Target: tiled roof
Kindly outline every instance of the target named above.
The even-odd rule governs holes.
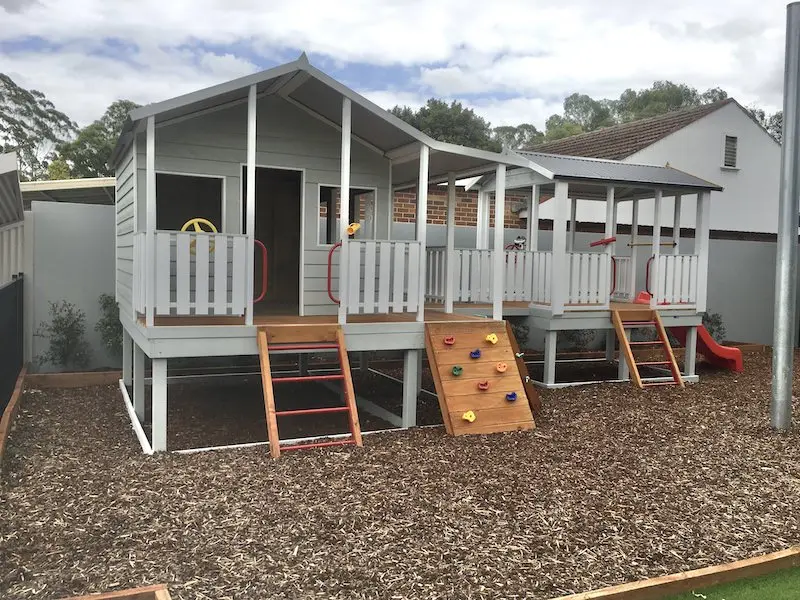
[[[721,101],[697,107],[675,111],[657,116],[621,124],[538,145],[531,150],[543,153],[617,160],[621,160],[628,157],[726,105],[736,101],[731,98]]]

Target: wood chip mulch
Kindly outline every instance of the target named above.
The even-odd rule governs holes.
[[[746,373],[703,372],[700,385],[638,392],[627,385],[602,385],[543,392],[544,409],[534,432],[453,438],[438,428],[369,435],[362,450],[320,450],[291,453],[274,462],[263,447],[189,455],[141,456],[116,387],[25,392],[5,463],[0,492],[0,597],[45,599],[166,582],[175,599],[358,598],[544,598],[747,557],[800,543],[800,433],[772,433],[767,424],[771,374],[769,355],[746,356]]]

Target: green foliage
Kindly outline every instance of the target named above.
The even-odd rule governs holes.
[[[432,98],[427,101],[426,105],[415,111],[409,107],[396,106],[389,112],[435,139],[440,141],[489,150],[496,151],[501,150],[501,144],[493,138],[490,123],[475,113],[472,109],[466,108],[459,102],[454,101],[449,104],[442,100]]]
[[[747,109],[757,122],[780,143],[782,140],[783,111],[777,111],[776,113],[769,115],[764,110],[757,107],[751,107]]]
[[[547,141],[551,141],[573,136],[584,132],[580,124],[569,120],[560,115],[554,114],[549,117],[546,122],[546,132],[545,137]]]
[[[596,100],[584,94],[573,93],[564,100],[564,120],[571,123],[577,123],[583,131],[589,131],[615,124],[612,114],[612,103],[607,100]]]
[[[98,299],[100,305],[101,315],[94,328],[100,335],[103,344],[112,356],[117,357],[121,357],[122,349],[123,329],[119,317],[119,307],[114,297],[108,294],[101,294]]]
[[[524,123],[517,126],[501,126],[493,128],[493,136],[502,147],[513,149],[529,149],[543,142],[544,140],[544,133],[539,131],[534,125],[528,123]]]
[[[16,151],[20,161],[20,179],[29,180],[44,178],[47,174],[48,164],[54,155],[54,149],[77,131],[77,125],[63,113],[57,110],[44,94],[36,90],[27,90],[19,86],[7,75],[0,73],[0,153]]]
[[[595,331],[587,329],[581,329],[577,330],[566,330],[558,333],[563,340],[566,349],[579,352],[583,352],[588,350],[595,338]]]
[[[113,176],[113,171],[108,163],[121,131],[130,111],[139,106],[130,100],[117,100],[108,107],[102,117],[81,130],[73,141],[63,143],[58,146],[58,158],[65,161],[69,164],[70,171],[74,177],[94,177]]]
[[[50,364],[68,369],[83,368],[88,365],[91,355],[91,351],[85,338],[86,330],[86,322],[85,313],[74,305],[63,300],[58,302],[49,302],[50,321],[41,323],[36,335],[50,340],[48,350],[35,358],[38,364]]]
[[[47,170],[49,180],[62,180],[71,178],[70,167],[64,159],[60,158],[56,158],[49,163]]]
[[[679,596],[671,597],[667,600],[774,600],[795,600],[798,596],[798,589],[800,589],[800,568],[791,568],[758,577],[751,578],[720,585],[714,587],[695,590]]]
[[[511,326],[512,332],[518,343],[521,349],[525,348],[528,344],[530,331],[527,318],[525,317],[509,317],[507,320]]]
[[[725,340],[727,333],[722,317],[719,313],[713,313],[705,312],[702,318],[702,323],[703,325],[715,341],[722,342]]]

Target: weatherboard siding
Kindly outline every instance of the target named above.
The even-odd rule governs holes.
[[[124,154],[117,168],[116,175],[116,213],[115,217],[116,227],[116,297],[121,313],[133,317],[133,234],[136,226],[135,203],[137,186],[134,175],[135,167],[135,158],[132,146]]]

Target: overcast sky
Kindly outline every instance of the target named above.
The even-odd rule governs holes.
[[[39,89],[82,126],[93,120],[115,99],[128,98],[144,105],[292,60],[305,50],[313,64],[388,109],[397,104],[419,105],[432,96],[461,100],[496,125],[531,122],[540,127],[551,113],[560,112],[564,96],[576,91],[596,97],[616,97],[625,89],[647,87],[658,78],[687,83],[702,90],[719,85],[745,105],[757,104],[771,111],[781,107],[786,1],[777,0],[239,0],[0,0],[0,70],[24,87]]]

